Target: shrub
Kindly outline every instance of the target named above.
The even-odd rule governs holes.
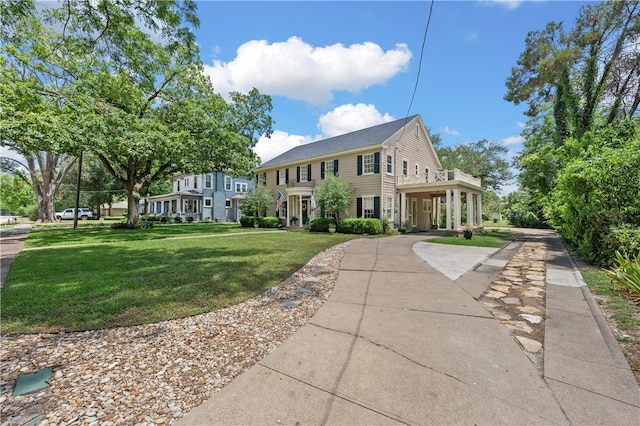
[[[377,235],[382,233],[382,225],[379,219],[349,218],[348,218],[341,221],[339,228],[339,232],[343,233],[352,234],[362,234]]]
[[[329,232],[329,225],[336,225],[336,221],[332,218],[315,218],[310,221],[309,226],[309,231],[314,232]]]
[[[182,223],[182,218],[179,216],[177,215],[173,217],[172,220],[175,223]]]
[[[242,227],[254,227],[254,225],[256,222],[256,217],[252,216],[244,216],[240,218],[240,223]]]
[[[620,251],[622,255],[629,258],[634,258],[640,255],[640,228],[628,224],[624,224],[619,226],[612,226],[604,228],[599,232],[597,236],[589,245],[585,244],[579,248],[586,260],[600,266],[608,267],[614,264],[616,257],[616,252]]]
[[[619,251],[616,251],[615,255],[616,267],[608,272],[613,280],[622,285],[632,292],[637,296],[640,296],[640,254],[636,255],[634,260],[628,257],[623,256]]]
[[[36,204],[32,204],[24,208],[25,217],[26,215],[30,220],[35,221],[39,220],[38,211],[38,205]]]
[[[258,218],[258,222],[261,228],[276,228],[280,226],[281,224],[281,219],[278,217],[266,217],[262,218]]]
[[[191,223],[193,223],[195,219],[193,215],[192,217],[191,215],[186,217],[186,222]]]
[[[117,230],[126,230],[145,229],[149,229],[153,228],[153,222],[149,221],[142,221],[136,224],[128,222],[119,222],[111,224],[110,227]]]

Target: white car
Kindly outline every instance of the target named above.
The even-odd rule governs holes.
[[[58,220],[70,219],[74,219],[74,208],[70,208],[58,213],[57,211],[56,216]],[[78,218],[82,220],[86,220],[94,218],[92,210],[91,209],[85,208],[80,208],[78,212]]]

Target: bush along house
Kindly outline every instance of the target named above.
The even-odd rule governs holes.
[[[461,230],[465,227],[473,228],[482,226],[482,189],[480,180],[457,169],[444,171],[420,115],[414,115],[406,118],[296,147],[262,164],[255,169],[258,183],[266,185],[274,193],[284,195],[276,210],[276,199],[267,214],[281,217],[287,226],[302,226],[315,217],[319,217],[321,210],[315,209],[314,191],[316,187],[321,186],[326,176],[333,173],[350,182],[353,190],[349,211],[344,217],[373,218],[387,217],[395,228],[416,231],[437,228],[440,222],[448,230]]]
[[[140,201],[144,206],[143,210],[147,215],[172,217],[179,216],[183,220],[210,220],[218,222],[237,222],[243,215],[240,208],[248,193],[254,186],[254,180],[245,177],[234,178],[222,172],[213,172],[204,174],[183,173],[174,175],[173,180],[173,193],[148,197]]]

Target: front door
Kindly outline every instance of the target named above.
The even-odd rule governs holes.
[[[310,199],[306,198],[302,200],[302,224],[306,224],[308,223],[309,213]]]

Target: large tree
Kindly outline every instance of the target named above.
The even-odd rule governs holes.
[[[496,142],[484,139],[475,143],[461,144],[454,147],[443,147],[436,149],[444,169],[453,169],[457,168],[464,172],[481,179],[483,185],[486,189],[496,191],[500,190],[500,187],[512,178],[508,162],[502,157],[509,151],[506,147]]]
[[[154,182],[176,171],[198,172],[221,170],[234,174],[247,173],[258,161],[251,149],[255,143],[255,132],[271,134],[270,98],[255,91],[246,96],[236,95],[239,111],[253,113],[238,117],[235,110],[213,91],[210,81],[204,77],[194,36],[188,28],[198,26],[194,2],[173,0],[153,1],[64,0],[59,6],[51,9],[36,8],[32,2],[11,2],[0,10],[2,18],[3,53],[8,59],[7,67],[15,72],[19,80],[48,102],[82,115],[70,128],[69,149],[62,147],[64,154],[87,150],[93,152],[108,171],[127,190],[130,223],[138,223],[140,194]],[[29,148],[49,152],[38,145]]]

